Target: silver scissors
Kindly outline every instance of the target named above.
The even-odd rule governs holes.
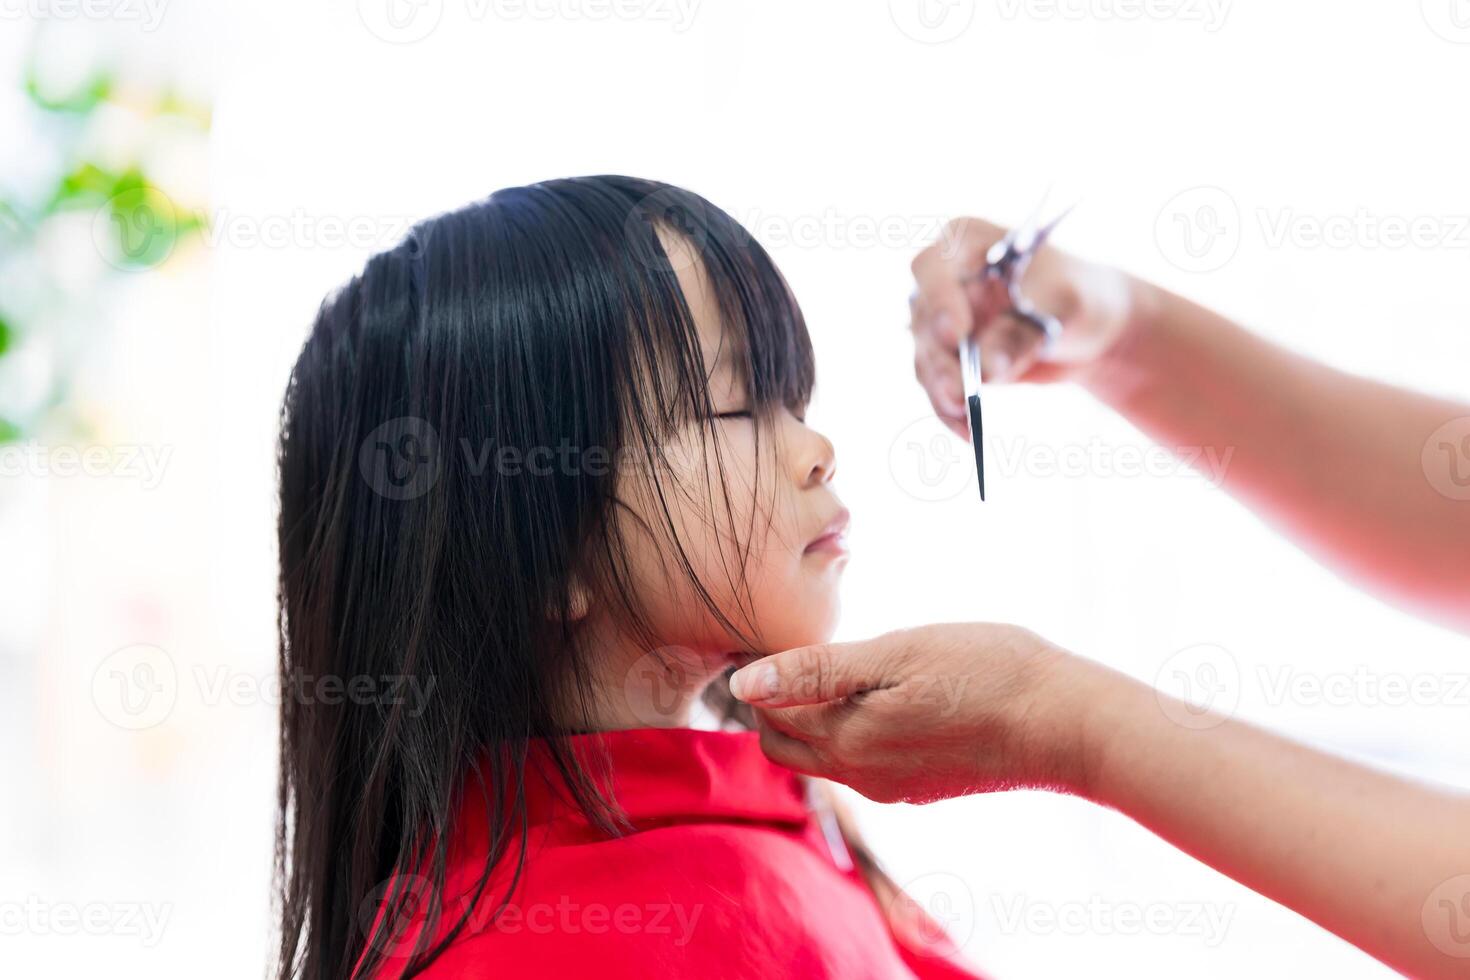
[[[964,278],[961,283],[998,281],[1004,284],[1010,306],[1001,313],[1038,331],[1043,345],[1052,344],[1061,333],[1061,323],[1057,318],[1036,308],[1021,292],[1020,283],[1034,255],[1045,243],[1056,226],[1076,205],[1069,207],[1039,229],[1034,220],[1045,203],[1045,198],[1024,224],[1010,231],[987,250],[984,265],[980,270]],[[981,366],[978,338],[973,332],[960,340],[960,356],[962,375],[968,409],[969,427],[975,457],[981,501],[985,501],[985,481],[983,431],[980,396]]]

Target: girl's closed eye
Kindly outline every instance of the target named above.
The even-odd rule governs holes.
[[[743,419],[750,420],[754,418],[753,412],[748,409],[734,409],[713,413],[712,418],[719,419]],[[792,415],[798,423],[805,424],[805,410],[801,411],[793,411]]]

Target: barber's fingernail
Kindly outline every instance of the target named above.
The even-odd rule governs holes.
[[[732,694],[739,699],[747,702],[763,700],[775,695],[778,685],[778,674],[776,668],[770,665],[752,665],[736,672],[731,678],[730,685]]]
[[[995,353],[990,356],[987,362],[987,378],[992,379],[1003,378],[1009,373],[1012,363],[1010,357],[1003,353]]]

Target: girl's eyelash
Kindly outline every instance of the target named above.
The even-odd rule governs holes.
[[[753,413],[749,410],[737,410],[724,412],[716,413],[711,417],[718,419],[737,418],[753,418]],[[805,413],[794,415],[799,423],[805,424]]]

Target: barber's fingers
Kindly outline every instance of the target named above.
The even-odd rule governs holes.
[[[963,280],[984,266],[986,250],[1004,235],[1004,229],[977,218],[965,217],[950,221],[941,232],[938,240],[919,253],[910,264],[917,288],[912,308],[914,333],[932,333],[937,342],[950,347],[957,346],[960,338],[971,333],[975,324],[973,308]]]
[[[821,758],[813,746],[780,730],[757,712],[756,717],[762,751],[771,760],[791,770],[809,775],[825,775],[825,768]]]
[[[915,376],[928,395],[935,413],[946,426],[962,439],[968,439],[967,414],[958,349],[946,347],[930,332],[915,335]],[[1002,314],[988,318],[978,329],[983,381],[1006,382],[1026,377],[1038,367],[1037,363],[1045,338],[1038,329],[1007,314]]]
[[[891,641],[881,637],[874,640],[847,643],[821,644],[793,649],[770,656],[742,668],[731,677],[730,688],[736,698],[763,707],[778,707],[829,702],[863,691],[882,689],[897,682]]]
[[[1041,353],[1041,336],[1035,328],[1006,314],[1012,304],[1007,285],[999,279],[975,275],[984,267],[986,250],[1004,235],[1004,229],[979,219],[963,218],[950,223],[938,242],[921,252],[912,265],[917,287],[911,299],[911,328],[915,342],[915,375],[929,396],[937,416],[958,436],[968,438],[959,349],[960,338],[972,335],[979,343],[982,374],[984,381],[1013,381],[1025,375]]]
[[[962,439],[968,438],[966,407],[957,351],[944,349],[930,337],[916,335],[915,352],[915,376],[929,396],[934,412],[946,426]]]
[[[838,748],[851,752],[850,737],[854,725],[862,729],[860,714],[863,709],[858,701],[845,699],[816,705],[800,705],[781,708],[756,707],[753,713],[758,730],[762,733],[762,746],[769,756],[786,766],[808,774],[834,776],[833,764],[839,760]]]
[[[756,707],[754,713],[759,722],[769,726],[786,735],[807,743],[823,743],[831,739],[856,709],[856,705],[844,700],[812,705],[798,705],[776,708]]]

